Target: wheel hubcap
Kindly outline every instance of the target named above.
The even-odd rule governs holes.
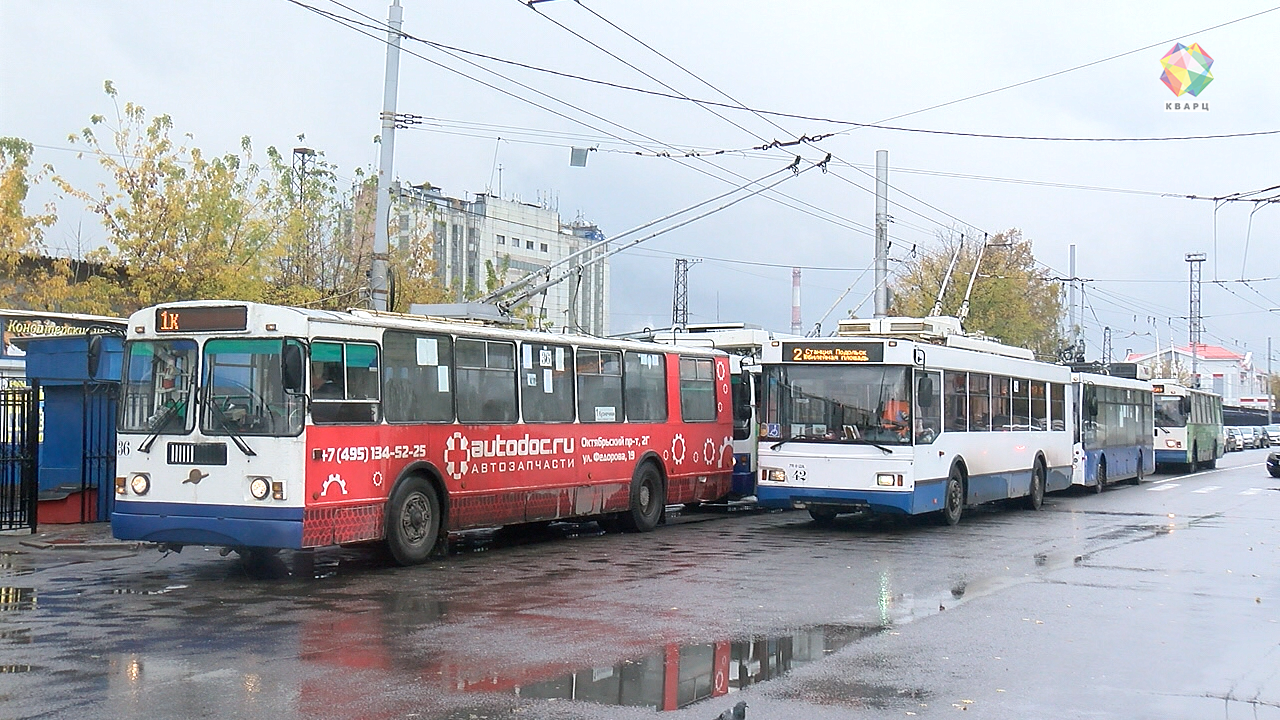
[[[408,501],[402,514],[401,525],[406,539],[413,543],[421,542],[425,537],[430,520],[430,511],[425,499],[420,495],[416,495]]]

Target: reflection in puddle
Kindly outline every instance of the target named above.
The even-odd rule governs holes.
[[[0,665],[0,674],[24,673],[39,669],[35,666],[22,664],[10,664],[8,665]]]
[[[0,587],[0,613],[26,611],[34,609],[36,605],[36,594],[34,588],[16,587]]]
[[[582,669],[550,680],[514,685],[514,693],[525,698],[580,700],[610,705],[653,707],[660,710],[674,710],[707,698],[722,696],[750,685],[776,678],[800,666],[820,660],[829,654],[863,638],[881,631],[880,627],[828,626],[805,628],[788,635],[689,645],[669,645],[658,652],[611,666]]]

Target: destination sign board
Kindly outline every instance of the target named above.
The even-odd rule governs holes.
[[[833,343],[817,342],[783,342],[783,359],[787,362],[840,363],[870,363],[883,362],[884,352],[883,343],[854,342]]]
[[[214,306],[212,307],[192,307],[156,308],[155,329],[159,333],[226,331],[247,330],[247,308],[243,306]]]

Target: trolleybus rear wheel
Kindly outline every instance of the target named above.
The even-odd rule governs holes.
[[[1025,504],[1028,509],[1035,511],[1041,510],[1043,503],[1046,487],[1046,479],[1044,467],[1037,459],[1033,467],[1031,483],[1028,495],[1025,500]]]
[[[399,565],[410,565],[422,563],[428,558],[438,539],[440,524],[439,500],[434,489],[425,479],[419,476],[414,476],[405,479],[395,488],[388,503],[386,534],[388,551]]]
[[[1141,485],[1143,481],[1144,466],[1142,453],[1140,451],[1137,458],[1137,467],[1135,476],[1133,480],[1133,485]]]
[[[661,476],[652,462],[643,462],[637,468],[632,478],[630,497],[630,507],[620,518],[624,528],[634,532],[649,532],[657,526],[665,505],[665,494]]]
[[[1104,490],[1107,480],[1107,469],[1105,456],[1100,459],[1096,476],[1096,483],[1094,489],[1095,493],[1100,493]]]
[[[1196,473],[1200,470],[1198,454],[1198,446],[1193,445],[1188,469],[1190,473]]]

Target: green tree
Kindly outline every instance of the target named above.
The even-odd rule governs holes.
[[[1055,358],[1063,341],[1060,326],[1062,319],[1061,288],[1037,264],[1030,242],[1015,227],[988,239],[971,295],[965,330],[982,332],[1005,343],[1030,349],[1043,358]],[[978,257],[981,241],[963,240],[961,233],[953,231],[941,237],[942,245],[937,251],[922,253],[907,263],[901,276],[890,284],[892,301],[889,314],[916,317],[928,316],[933,307],[952,257],[960,251],[951,280],[942,300],[942,314],[955,316],[959,314],[968,282]]]

